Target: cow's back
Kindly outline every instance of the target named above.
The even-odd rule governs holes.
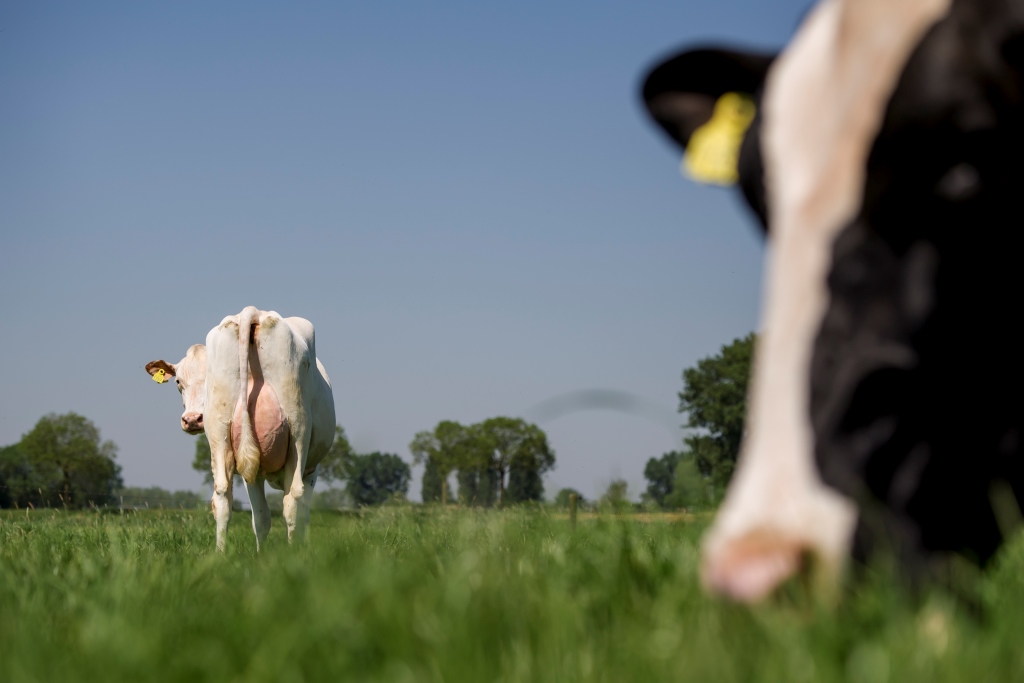
[[[333,395],[327,375],[315,354],[315,333],[312,323],[302,318],[283,318],[274,311],[260,311],[250,330],[239,331],[239,315],[225,317],[207,336],[207,434],[211,442],[223,440],[230,447],[230,428],[240,389],[239,350],[239,333],[248,334],[255,347],[255,354],[250,353],[250,373],[261,375],[264,383],[272,389],[285,416],[291,438],[307,433],[311,436],[305,471],[309,474],[328,452],[333,442],[335,423]]]

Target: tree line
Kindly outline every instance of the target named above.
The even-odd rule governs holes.
[[[346,483],[340,494],[336,488],[314,493],[314,507],[364,507],[405,500],[411,476],[411,468],[400,456],[391,453],[375,452],[360,454],[353,449],[342,427],[338,424],[331,449],[318,466],[318,481],[329,485],[339,482]],[[211,457],[210,446],[204,433],[197,436],[192,468],[204,475],[204,483],[212,486]],[[272,508],[277,507],[282,494],[269,493],[267,497]],[[241,487],[241,479],[236,474],[235,487]]]
[[[425,464],[421,493],[424,503],[447,503],[456,499],[465,506],[500,507],[512,504],[544,500],[542,475],[555,467],[555,454],[544,431],[537,426],[518,418],[494,417],[475,424],[465,425],[449,420],[441,421],[433,430],[417,432],[409,446],[415,464]],[[455,473],[458,486],[455,498],[448,490],[450,476]]]
[[[643,473],[649,485],[642,497],[645,506],[668,509],[712,507],[718,503],[732,475],[744,429],[746,400],[755,338],[752,334],[723,346],[720,352],[683,371],[683,389],[679,393],[679,412],[685,414],[688,431],[681,448],[648,460]],[[115,443],[103,439],[92,421],[73,413],[46,415],[15,444],[0,448],[0,508],[11,507],[188,507],[207,504],[197,493],[184,491],[172,493],[159,488],[124,488]],[[543,475],[555,467],[555,455],[542,428],[518,418],[498,416],[468,426],[447,419],[415,435],[409,446],[414,465],[425,465],[421,492],[424,503],[458,503],[471,506],[496,507],[544,500]],[[319,480],[328,484],[344,482],[344,488],[316,492],[316,507],[364,507],[405,500],[411,478],[411,465],[394,453],[356,453],[341,426],[337,426],[334,444],[319,468]],[[192,466],[211,484],[210,450],[204,434],[197,438]],[[628,503],[625,481],[616,480],[596,505],[619,509]],[[555,496],[555,504],[565,507],[574,492],[581,504],[587,504],[576,490],[565,488]],[[452,474],[458,487],[454,493],[448,490]]]
[[[746,399],[752,363],[755,335],[751,334],[723,346],[719,354],[699,360],[696,366],[683,371],[683,388],[679,395],[679,412],[687,416],[686,426],[692,431],[684,438],[683,448],[649,460],[643,473],[649,484],[643,498],[651,504],[664,509],[697,509],[716,506],[725,491],[734,471],[744,430],[746,411]]]
[[[81,415],[72,412],[63,415],[47,414],[15,444],[0,448],[0,507],[53,507],[78,508],[109,505],[115,503],[115,495],[123,486],[120,466],[116,463],[117,447],[112,441],[101,439],[100,432],[93,423]]]

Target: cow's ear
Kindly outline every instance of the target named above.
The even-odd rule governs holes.
[[[755,104],[774,55],[747,53],[714,49],[697,49],[684,52],[660,64],[649,73],[643,85],[642,96],[647,110],[656,123],[681,147],[693,157],[688,164],[689,174],[699,180],[728,184],[735,182],[736,160],[744,135],[756,112]]]
[[[157,360],[149,363],[145,366],[147,372],[157,383],[164,383],[171,377],[175,377],[175,366],[163,360]]]
[[[648,75],[643,85],[643,100],[650,115],[673,140],[685,149],[689,143],[693,133],[711,119],[718,100],[727,93],[737,93],[753,99],[760,91],[769,68],[775,59],[774,55],[748,53],[714,49],[697,49],[683,52],[655,67]]]

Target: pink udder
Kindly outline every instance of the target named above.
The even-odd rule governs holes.
[[[273,389],[261,380],[258,384],[250,379],[248,389],[248,408],[260,451],[261,471],[266,474],[276,472],[283,467],[286,459],[289,433],[287,422],[279,401]],[[231,433],[232,447],[237,448],[241,433],[241,411],[237,408],[231,424]]]

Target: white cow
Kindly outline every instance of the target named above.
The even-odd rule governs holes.
[[[264,491],[264,480],[276,489],[284,491],[284,514],[289,540],[303,536],[309,519],[309,501],[317,476],[317,466],[331,448],[335,431],[335,412],[331,383],[323,366],[316,357],[314,326],[302,317],[283,318],[278,314],[247,307],[240,314],[226,317],[207,334],[206,345],[190,346],[184,359],[175,365],[159,359],[146,365],[146,370],[158,383],[174,378],[183,399],[182,430],[193,435],[205,431],[210,444],[214,487],[213,504],[217,527],[217,548],[223,552],[232,503],[232,482],[235,471],[243,478],[252,506],[253,528],[260,548],[270,529],[270,514]]]

